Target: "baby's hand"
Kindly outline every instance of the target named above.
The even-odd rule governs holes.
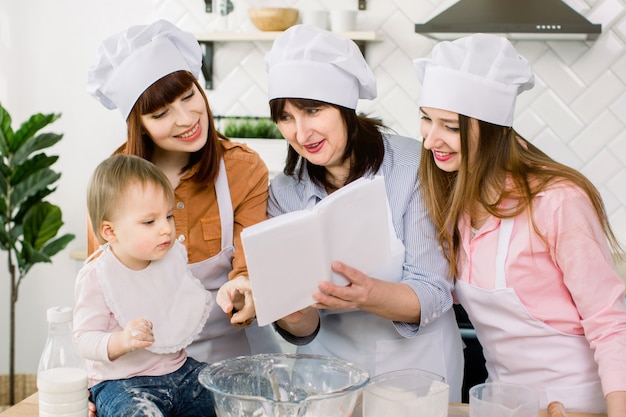
[[[152,323],[146,319],[141,318],[139,319],[131,320],[122,331],[114,332],[109,339],[107,347],[108,359],[112,361],[128,353],[140,348],[150,347],[154,342],[154,336],[152,330]]]
[[[151,346],[154,342],[154,336],[152,330],[153,325],[149,320],[141,318],[132,320],[126,325],[122,335],[124,346],[129,353],[139,348],[143,348]]]
[[[230,315],[232,324],[236,326],[244,326],[250,324],[256,315],[250,282],[247,276],[239,276],[223,284],[218,291],[216,298],[217,304],[221,307],[224,312]]]

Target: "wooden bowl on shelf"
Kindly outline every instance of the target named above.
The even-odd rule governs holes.
[[[260,8],[248,8],[248,14],[250,19],[257,28],[262,31],[283,31],[294,25],[296,23],[299,14],[298,9],[293,8],[271,7],[262,7]]]

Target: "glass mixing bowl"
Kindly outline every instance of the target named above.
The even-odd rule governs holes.
[[[215,399],[217,417],[347,417],[351,416],[361,390],[369,381],[369,375],[364,368],[338,358],[325,356],[298,354],[259,354],[228,359],[210,365],[200,373],[199,380],[202,385],[213,392]]]

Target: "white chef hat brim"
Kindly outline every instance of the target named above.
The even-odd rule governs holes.
[[[355,109],[360,95],[358,81],[349,73],[339,70],[333,65],[316,62],[310,62],[303,66],[300,62],[284,62],[274,66],[268,76],[268,83],[269,99],[282,98],[300,98],[311,99],[339,105],[348,108]],[[312,80],[320,80],[318,82]]]

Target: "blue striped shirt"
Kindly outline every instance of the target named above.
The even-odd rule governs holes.
[[[418,172],[421,150],[421,143],[415,139],[393,135],[383,135],[385,151],[383,162],[377,175],[384,175],[387,195],[390,206],[394,228],[397,236],[405,245],[405,257],[402,276],[397,279],[410,286],[419,298],[421,305],[421,323],[394,322],[396,328],[403,337],[410,337],[416,334],[421,326],[426,326],[452,307],[452,281],[447,279],[448,271],[448,264],[440,249],[435,233],[435,228],[423,203],[419,189]],[[268,209],[269,218],[293,211],[305,209],[311,200],[317,202],[327,196],[325,189],[313,183],[305,171],[302,181],[281,173],[272,179],[269,190]]]

